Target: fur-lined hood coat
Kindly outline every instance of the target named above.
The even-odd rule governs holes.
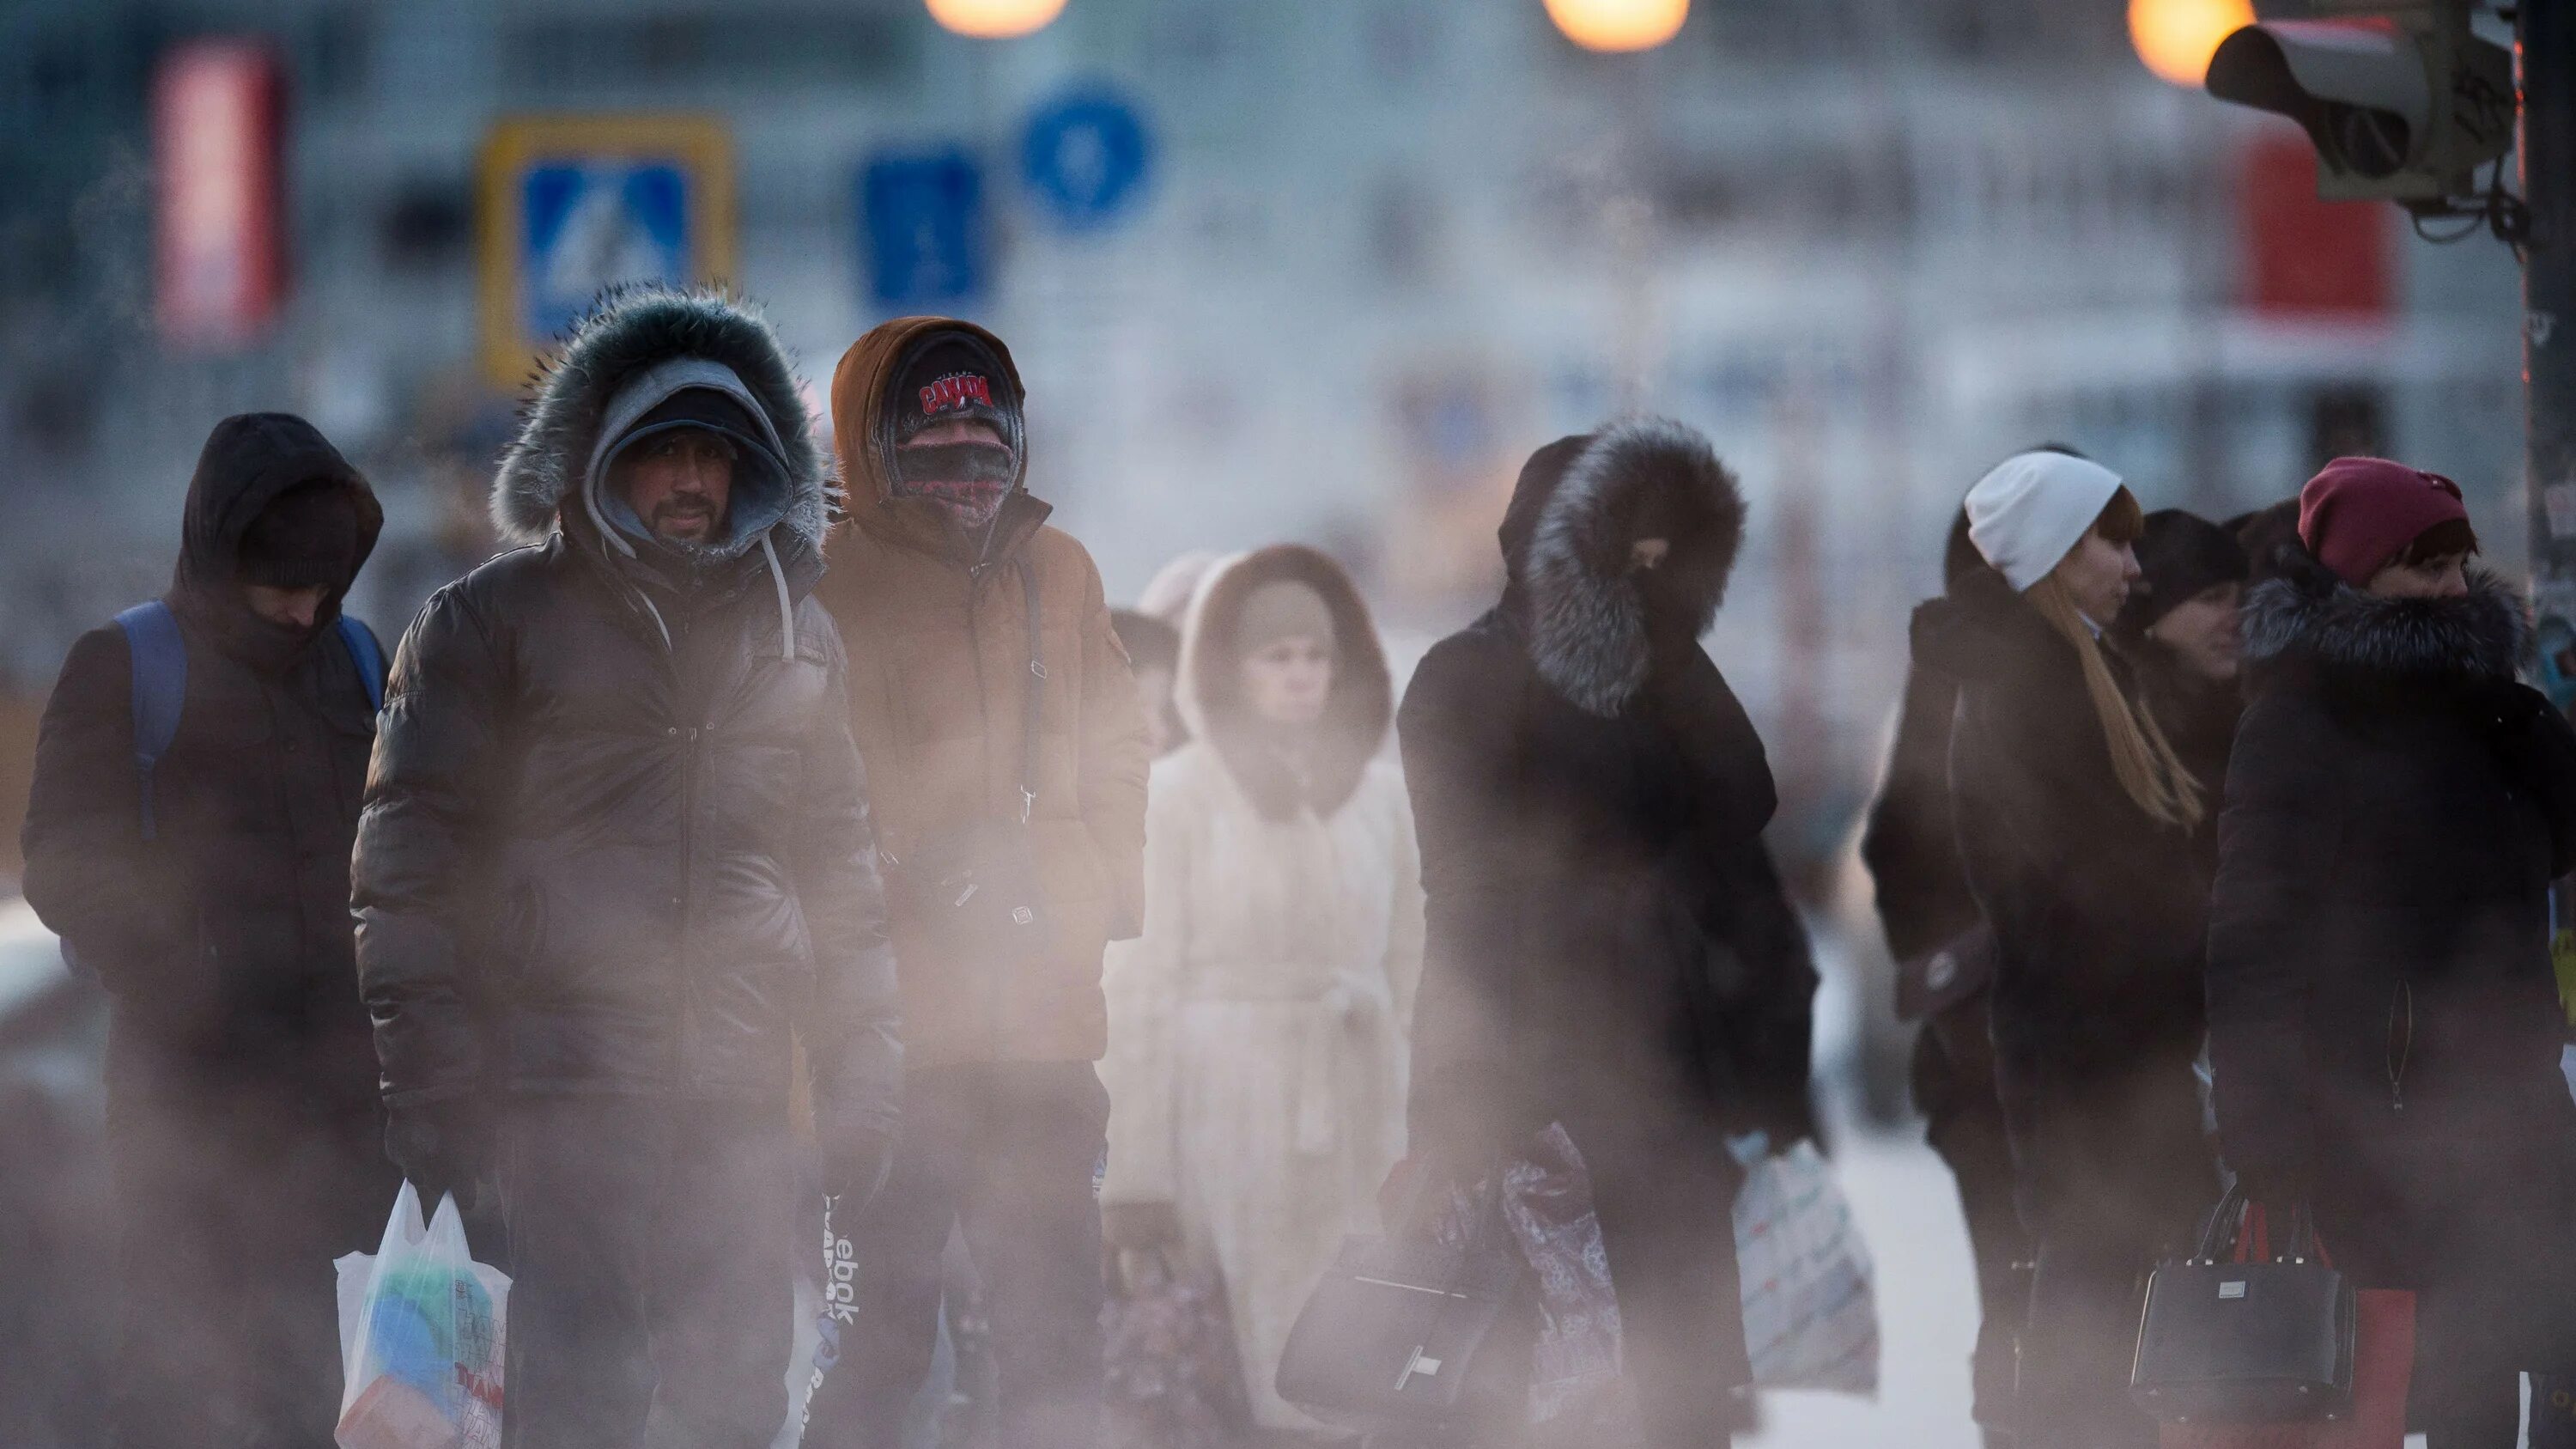
[[[613,289],[580,324],[541,375],[523,412],[521,429],[495,476],[489,501],[493,522],[506,543],[539,544],[575,513],[612,409],[630,383],[681,358],[716,364],[740,380],[744,400],[769,429],[785,474],[783,497],[770,501],[778,528],[811,551],[819,551],[824,531],[829,466],[815,438],[791,356],[763,316],[747,303],[719,291],[641,284]]]
[[[1667,537],[1671,550],[1658,573],[1665,605],[1693,642],[1712,626],[1741,545],[1746,511],[1736,479],[1719,461],[1704,434],[1667,419],[1636,418],[1548,445],[1524,469],[1499,532],[1510,579],[1503,609],[1521,629],[1539,676],[1579,708],[1596,715],[1615,715],[1643,688],[1652,663],[1649,594],[1630,562],[1633,543],[1650,536]]]
[[[1185,635],[1182,688],[1195,738],[1154,765],[1147,816],[1145,933],[1108,950],[1109,1050],[1100,1067],[1112,1101],[1105,1200],[1174,1202],[1188,1242],[1207,1245],[1223,1269],[1256,1418],[1265,1428],[1312,1429],[1273,1386],[1290,1326],[1348,1234],[1374,1228],[1374,1191],[1403,1153],[1408,1030],[1424,945],[1422,869],[1409,800],[1397,767],[1379,753],[1390,715],[1388,671],[1366,608],[1341,568],[1315,550],[1286,544],[1220,561],[1199,586]],[[1326,599],[1336,635],[1335,682],[1301,773],[1265,743],[1238,694],[1235,645],[1245,601],[1265,582],[1303,581]]]
[[[1417,1019],[1410,1131],[1416,1144],[1530,1130],[1607,1093],[1684,1134],[1761,1126],[1783,1143],[1806,1132],[1807,1029],[1815,980],[1805,938],[1760,838],[1777,801],[1761,738],[1697,637],[1713,617],[1741,542],[1746,510],[1734,482],[1702,435],[1671,421],[1635,418],[1541,448],[1527,464],[1500,533],[1510,581],[1496,609],[1430,649],[1406,690],[1396,726],[1422,844],[1429,933]],[[1738,1324],[1711,1323],[1708,1371],[1743,1376]],[[1654,579],[1629,568],[1633,542],[1663,537],[1672,547]],[[1711,1238],[1712,1272],[1732,1273],[1731,1244]]]
[[[1193,739],[1208,741],[1251,801],[1270,819],[1285,819],[1306,806],[1327,817],[1347,802],[1385,743],[1393,715],[1392,685],[1384,653],[1366,605],[1340,565],[1312,548],[1290,544],[1266,548],[1215,564],[1203,580],[1188,614],[1175,688],[1177,704]],[[1284,580],[1305,584],[1324,599],[1334,627],[1336,654],[1326,708],[1304,759],[1294,763],[1269,743],[1241,694],[1239,637],[1242,613],[1250,596],[1267,584]]]
[[[575,333],[537,394],[493,489],[496,522],[523,543],[434,593],[404,636],[390,674],[351,867],[359,988],[372,1014],[385,1100],[395,1106],[498,1093],[602,1092],[648,1098],[784,1103],[801,1046],[827,1131],[891,1130],[902,1075],[895,974],[864,770],[848,724],[848,664],[839,633],[809,587],[818,572],[823,476],[784,351],[754,312],[713,293],[644,288],[615,293]],[[748,513],[739,469],[728,546],[689,557],[634,536],[622,552],[581,497],[612,417],[634,405],[637,379],[678,375],[742,390],[765,418],[769,524]]]
[[[2576,1110],[2559,1067],[2566,1027],[2549,951],[2551,881],[2576,864],[2576,733],[2544,697],[2513,678],[2527,628],[2521,601],[2495,579],[2475,577],[2465,598],[2386,600],[2350,587],[2293,546],[2249,599],[2245,625],[2254,689],[2233,751],[2211,914],[2206,982],[2216,1112],[2226,1159],[2265,1200],[2312,1200],[2341,1267],[2365,1284],[2417,1288],[2424,1341],[2449,1343],[2434,1374],[2565,1360],[2575,1351],[2564,1306],[2576,1293]]]

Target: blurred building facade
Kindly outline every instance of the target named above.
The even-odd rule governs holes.
[[[1864,789],[1902,667],[1904,607],[1934,585],[1939,532],[1967,483],[1991,460],[2043,437],[2073,443],[2131,478],[2148,501],[2232,514],[2292,492],[2322,451],[2378,447],[2460,478],[2500,559],[2519,560],[2518,294],[2510,257],[2489,241],[2425,246],[2384,207],[2345,224],[2385,232],[2382,298],[2359,308],[2252,307],[2256,212],[2239,188],[2263,124],[2151,79],[2131,53],[2113,0],[1700,0],[1676,41],[1644,57],[1593,57],[1563,42],[1534,0],[1078,0],[1034,38],[980,44],[939,33],[914,0],[265,0],[17,0],[0,14],[0,672],[40,691],[73,632],[159,585],[193,451],[216,416],[256,406],[300,409],[345,445],[385,492],[393,524],[364,613],[390,636],[427,590],[476,557],[479,484],[508,431],[510,401],[477,372],[476,157],[496,119],[534,112],[690,111],[725,123],[738,179],[737,283],[767,304],[821,389],[841,348],[872,322],[855,175],[871,154],[956,145],[986,159],[996,244],[990,288],[967,309],[1011,339],[1031,388],[1035,486],[1092,545],[1117,596],[1178,550],[1303,537],[1348,557],[1402,626],[1445,630],[1480,605],[1495,581],[1491,530],[1518,459],[1540,441],[1640,406],[1704,426],[1747,481],[1754,537],[1716,647],[1754,705],[1821,842]],[[288,74],[286,213],[292,284],[277,324],[238,353],[170,352],[152,328],[151,73],[176,41],[264,36]],[[1132,97],[1155,142],[1143,200],[1105,227],[1067,232],[1029,203],[1011,160],[1031,107],[1088,82]]]

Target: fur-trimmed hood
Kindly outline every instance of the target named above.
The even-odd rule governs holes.
[[[1589,714],[1615,716],[1645,684],[1651,662],[1650,607],[1671,608],[1695,638],[1712,626],[1742,542],[1746,509],[1737,482],[1700,431],[1667,419],[1639,416],[1548,444],[1525,464],[1499,533],[1510,577],[1504,606],[1525,634],[1533,665],[1543,680]],[[1657,572],[1656,604],[1630,566],[1631,545],[1641,536],[1668,536],[1673,550]]]
[[[828,466],[814,438],[792,359],[756,306],[723,291],[652,284],[612,288],[575,328],[555,358],[535,381],[535,391],[523,409],[521,429],[494,478],[490,512],[503,539],[516,544],[540,543],[556,528],[567,502],[578,504],[611,404],[628,383],[675,359],[690,358],[719,365],[737,377],[776,437],[787,493],[779,522],[796,537],[819,549],[824,530]]]
[[[1352,797],[1384,740],[1394,714],[1391,676],[1373,620],[1348,574],[1330,557],[1303,545],[1281,544],[1225,559],[1211,566],[1195,592],[1185,623],[1175,699],[1194,738],[1208,742],[1261,814],[1275,820],[1292,818],[1301,804],[1328,818]],[[1315,740],[1300,770],[1264,741],[1262,728],[1241,696],[1237,643],[1245,604],[1263,585],[1282,580],[1299,582],[1321,594],[1332,617],[1336,649],[1332,682]]]
[[[2529,638],[2530,624],[2522,599],[2492,573],[2471,570],[2468,595],[2455,599],[2392,599],[2373,596],[2343,581],[2301,547],[2285,544],[2273,557],[2276,574],[2255,587],[2245,604],[2243,628],[2248,665],[2263,674],[2286,664],[2304,664],[2345,679],[2394,682],[2489,681],[2513,679]]]

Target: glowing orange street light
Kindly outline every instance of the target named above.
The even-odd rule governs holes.
[[[1068,0],[925,0],[930,16],[941,26],[960,35],[982,39],[1007,39],[1033,34],[1058,18]]]
[[[2237,29],[2256,22],[2252,0],[2129,0],[2127,18],[2133,46],[2144,65],[2161,79],[2178,86],[2202,87],[2210,60],[2221,42]]]
[[[1668,41],[1677,33],[1687,17],[1690,0],[1544,0],[1545,9],[1553,22],[1570,41],[1587,50],[1606,52],[1633,52],[1651,49]]]

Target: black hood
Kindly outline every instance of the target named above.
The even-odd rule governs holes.
[[[2272,556],[2278,574],[2257,585],[2247,600],[2243,627],[2247,660],[2259,684],[2285,667],[2310,669],[2335,682],[2353,685],[2409,686],[2488,683],[2513,680],[2531,631],[2523,601],[2492,574],[2472,570],[2466,596],[2452,599],[2391,599],[2371,595],[2343,581],[2304,548],[2283,544]]]
[[[235,575],[238,550],[251,522],[283,493],[308,482],[326,482],[346,488],[357,508],[358,538],[348,574],[332,589],[317,620],[315,633],[337,617],[344,594],[372,551],[382,528],[383,512],[366,481],[310,423],[289,413],[255,413],[227,417],[212,430],[192,477],[184,509],[182,547],[172,583],[171,602],[227,635],[255,632]]]
[[[1736,480],[1718,460],[1707,437],[1681,422],[1635,417],[1593,433],[1563,438],[1538,450],[1524,466],[1498,535],[1509,573],[1504,610],[1524,633],[1535,669],[1548,684],[1589,714],[1615,716],[1646,682],[1651,653],[1650,628],[1684,631],[1694,640],[1712,625],[1742,541],[1746,510]],[[1668,538],[1673,551],[1645,588],[1629,565],[1632,543],[1647,536]]]

